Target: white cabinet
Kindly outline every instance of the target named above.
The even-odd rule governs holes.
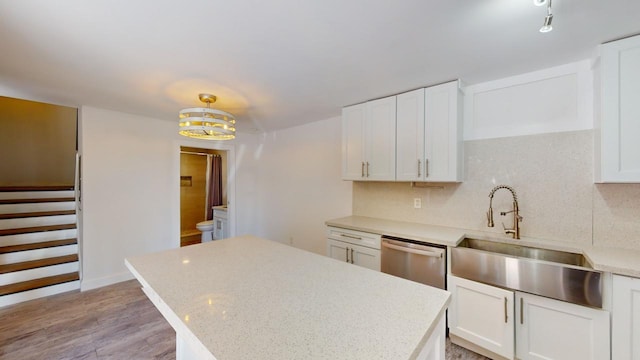
[[[332,258],[368,268],[373,270],[380,271],[381,263],[381,254],[380,247],[381,237],[380,235],[345,229],[330,227],[328,228],[327,251],[327,255]]]
[[[455,342],[492,357],[496,354],[508,359],[553,359],[562,360],[583,359],[600,360],[610,359],[610,335],[609,312],[538,296],[499,288],[449,275],[449,290],[452,294],[452,303],[449,309],[449,325],[451,338]]]
[[[332,258],[347,262],[375,270],[380,270],[380,250],[373,249],[336,240],[328,239],[328,256]]]
[[[342,115],[342,129],[343,133],[342,146],[342,172],[344,180],[362,180],[391,181],[395,180],[396,122],[396,96],[385,98],[343,108]]]
[[[218,209],[214,209],[213,220],[214,224],[213,235],[213,239],[216,240],[224,239],[229,237],[228,224],[228,216],[226,210]]]
[[[399,181],[420,181],[424,179],[424,134],[425,122],[424,115],[425,111],[424,107],[425,101],[424,97],[425,89],[419,89],[413,91],[397,95],[397,115],[396,119],[397,123],[396,142],[397,146],[396,157],[396,179]]]
[[[516,292],[516,313],[518,317],[516,321],[516,357],[523,360],[534,359],[598,360],[610,358],[609,323],[609,313],[605,311],[524,293]]]
[[[448,289],[452,294],[452,300],[449,309],[449,327],[450,335],[458,337],[483,348],[507,358],[513,358],[514,352],[514,295],[513,291],[506,290],[453,276],[448,277]]]
[[[612,359],[619,360],[640,360],[640,279],[614,275],[613,280],[612,319]]]
[[[636,36],[601,45],[600,70],[600,87],[595,87],[599,93],[599,109],[597,113],[595,157],[596,168],[594,173],[596,182],[640,183],[640,116],[640,62],[640,36]]]
[[[460,182],[463,178],[462,112],[460,108],[462,104],[462,98],[458,80],[424,89],[420,89],[398,95],[397,100],[396,167],[397,165],[396,180],[403,181]]]

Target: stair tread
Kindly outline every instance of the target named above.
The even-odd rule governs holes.
[[[0,187],[0,192],[20,192],[41,191],[67,191],[74,190],[74,185],[55,185],[53,186],[4,186]]]
[[[24,244],[12,245],[8,246],[0,247],[0,254],[10,253],[24,251],[41,249],[54,247],[61,246],[72,245],[77,244],[77,238],[72,238],[70,239],[56,240]]]
[[[0,286],[0,296],[7,295],[40,288],[48,286],[60,284],[68,282],[73,281],[79,280],[79,272],[72,272],[74,273],[69,273],[30,280],[17,283]]]
[[[5,204],[18,204],[37,203],[60,202],[74,202],[76,198],[72,197],[59,197],[57,198],[34,198],[12,199],[4,199],[0,200],[0,205]]]
[[[59,225],[52,225],[31,227],[11,229],[4,229],[0,230],[0,236],[10,235],[14,235],[30,233],[51,231],[60,230],[75,229],[77,224],[61,224]]]
[[[78,254],[71,254],[62,256],[41,259],[9,264],[0,265],[0,274],[32,269],[42,267],[55,265],[73,262],[78,261]]]
[[[51,216],[66,215],[73,215],[76,213],[75,210],[57,210],[55,211],[48,211],[32,212],[16,213],[4,214],[0,214],[0,219],[16,219],[20,218],[39,217]]]

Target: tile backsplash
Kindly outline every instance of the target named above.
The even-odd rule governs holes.
[[[503,236],[501,221],[510,228],[512,219],[511,213],[503,217],[498,213],[512,209],[511,193],[504,190],[496,191],[493,201],[495,228],[488,228],[486,214],[489,204],[488,194],[495,185],[504,184],[514,188],[518,197],[520,213],[524,217],[521,227],[521,236],[571,242],[583,245],[613,246],[640,250],[640,184],[593,184],[593,130],[578,131],[470,141],[465,141],[465,181],[457,184],[441,183],[420,185],[430,187],[412,187],[410,183],[380,182],[353,182],[353,214],[357,215],[494,232]],[[422,198],[422,209],[413,209],[413,198]]]

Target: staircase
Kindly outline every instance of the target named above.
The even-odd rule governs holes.
[[[22,187],[0,188],[0,307],[72,290],[79,289],[79,267],[75,195],[73,187]]]

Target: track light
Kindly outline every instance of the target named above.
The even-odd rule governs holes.
[[[543,26],[538,30],[542,33],[546,33],[552,31],[553,28],[551,24],[552,24],[553,16],[551,8],[552,4],[552,0],[548,0],[547,5],[547,15],[544,20]],[[538,2],[543,1],[541,0],[534,0],[534,4],[538,5],[537,1]]]
[[[539,31],[542,33],[544,33],[552,31],[553,28],[551,24],[552,22],[553,16],[554,15],[550,14],[545,17],[543,26],[541,27]]]
[[[547,2],[547,0],[533,0],[534,5],[537,6],[542,6],[546,4]]]

